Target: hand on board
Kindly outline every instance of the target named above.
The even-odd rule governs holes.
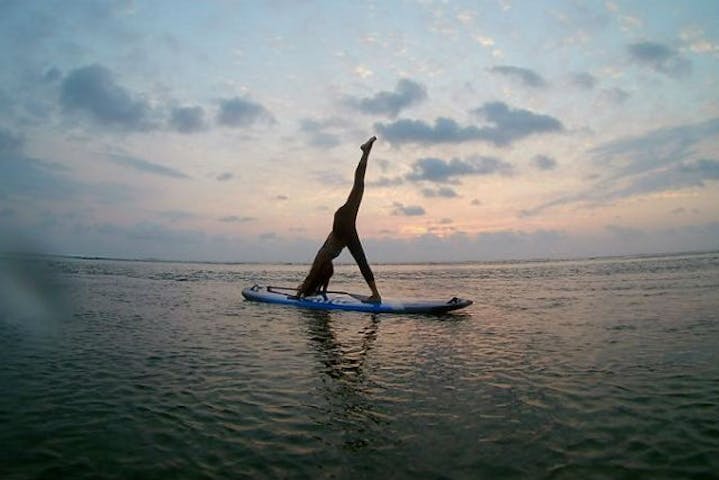
[[[378,294],[374,295],[372,295],[363,300],[363,302],[367,303],[380,304],[382,300],[381,301],[381,296]]]

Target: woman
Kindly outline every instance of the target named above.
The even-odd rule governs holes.
[[[373,273],[368,264],[356,228],[356,219],[364,191],[364,180],[367,162],[372,145],[377,138],[373,136],[360,147],[363,153],[355,172],[354,185],[345,203],[335,212],[332,230],[324,243],[317,253],[309,273],[298,289],[298,297],[314,295],[318,293],[325,295],[333,270],[332,260],[338,256],[344,247],[347,247],[357,263],[364,278],[373,294],[364,301],[375,303],[381,303],[381,297],[376,287]]]

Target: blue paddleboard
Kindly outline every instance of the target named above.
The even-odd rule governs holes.
[[[441,313],[464,308],[472,304],[472,301],[455,297],[445,300],[395,299],[387,299],[383,298],[381,303],[369,303],[362,301],[368,297],[347,292],[327,292],[327,296],[318,295],[300,298],[296,298],[296,289],[291,288],[254,285],[243,290],[242,294],[247,300],[291,306],[301,308],[321,310],[340,310],[379,313]]]

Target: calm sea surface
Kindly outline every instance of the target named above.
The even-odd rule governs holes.
[[[288,265],[232,265],[89,260],[42,257],[21,260],[3,259],[0,268],[0,478],[6,480],[40,478],[194,479],[281,478],[469,478],[646,479],[716,478],[719,473],[719,253],[695,255],[489,264],[375,266],[378,283],[384,296],[456,295],[476,300],[467,310],[441,316],[391,315],[306,311],[242,301],[240,289],[254,283],[296,286],[308,267]],[[338,266],[333,288],[367,291],[355,265]]]

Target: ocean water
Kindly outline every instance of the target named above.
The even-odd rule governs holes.
[[[476,301],[466,310],[439,316],[371,314],[306,311],[242,301],[240,289],[253,283],[296,286],[308,267],[292,265],[239,265],[119,261],[49,257],[3,258],[0,270],[0,478],[6,480],[44,478],[90,479],[395,478],[453,478],[648,479],[718,478],[719,461],[719,253],[688,255],[556,261],[423,265],[375,265],[379,288],[385,296],[462,296]],[[355,265],[338,266],[333,288],[367,291]]]

